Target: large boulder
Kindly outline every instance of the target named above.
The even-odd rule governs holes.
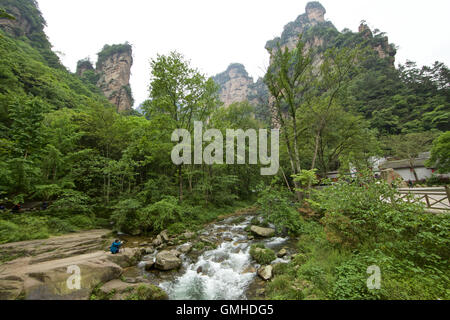
[[[125,249],[121,249],[120,253],[114,255],[112,254],[108,254],[108,259],[123,268],[125,268],[133,266],[137,264],[141,258],[142,258],[143,254],[142,250],[137,248],[123,248]]]
[[[0,268],[0,300],[6,299],[11,300],[19,299],[36,300],[88,300],[93,289],[100,283],[105,283],[121,277],[124,268],[136,264],[141,254],[140,249],[127,248],[117,255],[113,255],[106,250],[106,245],[112,243],[108,238],[109,230],[94,230],[85,232],[76,233],[42,240],[36,240],[0,245],[0,254],[12,256],[17,252],[21,252],[20,257],[4,263]]]
[[[267,281],[271,279],[273,275],[273,267],[269,265],[270,266],[264,266],[258,269],[257,273],[263,280]]]
[[[180,255],[178,251],[174,250],[170,251],[162,251],[157,254],[155,267],[160,270],[165,271],[167,271],[177,269],[181,266],[182,262],[178,255]]]
[[[179,247],[180,252],[186,254],[190,252],[192,250],[193,246],[191,243],[187,243],[182,245]]]
[[[27,274],[23,284],[23,297],[28,300],[89,300],[92,289],[102,282],[107,282],[120,277],[122,270],[119,266],[114,265],[107,262],[97,261],[92,261],[77,265],[80,269],[80,288],[70,288],[67,283],[70,276],[67,266],[48,270],[44,270]]]
[[[251,231],[256,235],[260,237],[273,237],[275,234],[275,230],[271,228],[264,228],[256,226],[251,226]]]

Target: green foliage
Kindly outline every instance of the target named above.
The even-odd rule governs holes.
[[[314,170],[303,170],[298,174],[291,177],[299,184],[300,188],[297,188],[296,191],[305,192],[309,191],[306,188],[310,186],[316,185],[319,181],[317,178],[316,169],[312,169]]]
[[[275,268],[275,279],[268,284],[267,296],[274,299],[449,299],[449,280],[448,273],[450,226],[448,215],[425,215],[422,207],[399,199],[396,189],[365,174],[349,182],[340,182],[311,193],[309,187],[317,183],[316,172],[322,175],[339,168],[342,172],[367,167],[369,157],[380,154],[378,136],[388,136],[385,153],[412,159],[420,152],[428,151],[437,131],[445,132],[433,144],[431,165],[436,164],[442,173],[448,171],[449,70],[442,62],[420,68],[410,62],[396,70],[391,63],[395,50],[378,30],[371,36],[349,32],[340,33],[328,22],[306,27],[296,50],[281,50],[284,41],[297,35],[299,23],[305,25],[307,17],[303,15],[287,26],[281,38],[269,44],[268,49],[278,48],[265,79],[268,91],[260,80],[254,89],[263,96],[257,109],[245,102],[219,109],[218,85],[198,71],[180,54],[158,55],[151,63],[150,99],[144,105],[145,117],[134,114],[118,114],[96,87],[99,77],[84,60],[78,66],[87,68],[81,79],[69,73],[60,63],[43,32],[45,22],[33,0],[2,0],[2,17],[18,8],[17,20],[26,18],[30,29],[11,28],[9,35],[0,30],[0,202],[10,208],[14,203],[49,202],[48,210],[13,214],[6,210],[0,218],[0,243],[45,238],[52,235],[99,227],[109,227],[132,234],[158,233],[166,228],[173,235],[188,230],[198,231],[204,224],[247,204],[259,191],[257,203],[261,211],[262,225],[275,224],[278,233],[299,236],[298,252],[289,263]],[[192,129],[193,121],[203,121],[204,128],[257,130],[266,127],[274,115],[268,107],[269,93],[274,97],[275,119],[281,128],[282,138],[280,165],[291,168],[271,182],[259,174],[260,166],[191,165],[175,166],[170,158],[172,148],[171,135],[175,128]],[[302,217],[293,194],[284,189],[284,184],[307,193],[309,204],[321,220]],[[382,271],[382,290],[367,290],[366,282],[368,265],[378,265]],[[128,299],[141,300],[165,298],[165,294],[153,287],[140,287],[129,294]],[[251,256],[260,263],[269,264],[276,258],[273,251],[257,245],[251,248]],[[121,45],[105,46],[99,54],[98,67],[111,55],[132,51],[128,43]],[[324,41],[322,46],[305,54],[308,42],[318,37]],[[380,44],[390,56],[381,60],[373,48]],[[323,64],[317,68],[313,62],[316,54],[321,54]],[[208,244],[199,241],[195,249],[203,250]],[[227,81],[225,74],[218,81]]]
[[[136,229],[139,228],[139,219],[140,221],[139,209],[141,209],[142,205],[138,200],[132,198],[123,200],[115,205],[113,214],[111,215],[111,219],[114,223],[114,227],[116,231],[120,231],[128,233],[135,233]]]
[[[132,46],[127,42],[123,44],[105,45],[103,48],[98,54],[98,58],[96,68],[100,69],[105,61],[114,54],[128,53],[130,56],[132,51]]]
[[[428,162],[427,165],[431,167],[436,167],[439,173],[444,174],[450,172],[450,131],[446,131],[448,132],[443,133],[433,142],[433,146],[431,150],[431,158]]]
[[[259,264],[264,265],[268,265],[277,258],[274,251],[270,249],[263,247],[265,246],[261,244],[251,245],[250,253],[251,257]]]
[[[282,189],[280,189],[275,186],[270,186],[261,191],[258,197],[257,203],[266,221],[275,224],[278,233],[287,230],[291,235],[295,235],[299,232],[300,224],[300,215],[297,211],[292,199],[291,195]]]
[[[5,10],[6,9],[0,8],[0,19],[16,20],[14,19],[16,18],[12,15],[8,14]]]
[[[147,284],[143,285],[141,285],[134,289],[133,288],[133,292],[126,297],[125,300],[142,300],[146,301],[151,300],[167,300],[168,298],[167,294],[160,288],[156,286]]]
[[[168,197],[143,209],[141,212],[142,215],[141,222],[144,227],[151,227],[157,234],[165,229],[170,225],[175,223],[179,221],[183,221],[183,208],[178,204],[178,200],[174,197]]]
[[[450,220],[448,215],[436,215],[424,213],[422,207],[400,199],[395,189],[382,182],[374,180],[370,174],[365,174],[355,177],[354,182],[341,182],[313,194],[316,211],[324,216],[319,223],[302,219],[298,247],[299,252],[288,265],[278,271],[272,285],[268,289],[268,298],[299,299],[333,299],[337,300],[410,299],[448,299],[448,287],[450,280],[447,274],[448,269],[447,262],[450,257],[447,248],[449,244],[449,229]],[[381,290],[368,290],[367,283],[369,266],[378,266],[381,271]],[[284,291],[280,289],[282,283],[289,283],[290,287]]]

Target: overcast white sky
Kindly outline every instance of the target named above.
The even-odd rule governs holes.
[[[267,41],[281,34],[284,26],[304,12],[307,0],[115,0],[37,0],[48,25],[46,31],[55,50],[63,53],[62,61],[70,70],[75,71],[77,61],[88,56],[96,62],[96,53],[106,44],[129,42],[133,45],[134,64],[132,70],[131,86],[137,106],[147,98],[150,73],[149,62],[157,53],[165,54],[175,49],[184,54],[201,71],[211,76],[224,71],[230,63],[237,62],[244,64],[248,72],[255,80],[263,75],[268,63],[268,55],[264,47]],[[437,60],[450,65],[450,21],[448,17],[450,10],[450,1],[446,0],[321,0],[327,10],[326,19],[332,21],[339,30],[346,28],[356,31],[361,20],[366,20],[369,26],[387,33],[390,41],[400,47],[397,57],[397,63],[404,63],[407,59],[415,61],[420,65],[432,63]]]

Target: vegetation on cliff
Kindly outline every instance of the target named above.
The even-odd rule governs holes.
[[[59,58],[51,49],[52,47],[44,31],[46,24],[45,20],[39,10],[37,2],[34,0],[0,0],[0,8],[4,9],[6,13],[11,15],[15,18],[10,25],[13,27],[8,29],[12,34],[14,36],[26,42],[38,51],[49,67],[60,69],[65,69],[63,65],[60,62]]]
[[[101,68],[106,59],[116,54],[120,54],[125,53],[131,55],[132,51],[132,46],[127,42],[123,44],[105,45],[103,48],[98,54],[98,58],[96,66],[97,70]]]

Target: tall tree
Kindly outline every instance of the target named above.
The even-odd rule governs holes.
[[[433,146],[431,152],[431,158],[427,164],[427,165],[432,166],[436,166],[439,173],[445,174],[450,172],[450,130],[441,135],[433,142]]]
[[[175,123],[177,129],[185,129],[191,132],[193,128],[194,121],[206,121],[214,109],[218,107],[219,103],[218,92],[218,87],[212,79],[208,79],[197,70],[191,67],[189,62],[180,53],[172,52],[168,55],[158,55],[156,59],[152,59],[151,64],[151,69],[150,100],[146,102],[144,107],[146,114],[150,118],[157,114],[169,114]],[[178,165],[179,197],[181,202],[183,199],[183,165]]]
[[[333,107],[340,94],[345,88],[355,70],[355,66],[360,58],[359,53],[359,48],[338,50],[329,48],[322,56],[314,56],[314,52],[308,48],[300,36],[295,50],[289,51],[287,47],[283,51],[279,45],[277,50],[271,50],[272,62],[265,77],[265,81],[273,98],[273,104],[274,114],[282,132],[287,149],[293,175],[297,175],[301,172],[300,143],[301,135],[308,131],[308,126],[301,122],[300,112],[310,112],[314,114],[314,123],[312,123],[315,141],[311,168],[315,168],[320,144],[320,138],[328,122],[333,116]],[[316,59],[320,59],[320,67],[315,66]],[[300,201],[303,196],[298,191],[297,195]],[[294,179],[295,188],[299,189],[298,183]]]
[[[413,172],[416,181],[420,181],[419,180],[417,173],[415,170],[415,162],[419,155],[422,153],[430,150],[432,143],[437,134],[433,132],[425,132],[421,133],[412,133],[404,135],[400,135],[387,137],[384,138],[386,146],[391,149],[392,155],[401,159],[407,159],[408,161],[411,172]]]

